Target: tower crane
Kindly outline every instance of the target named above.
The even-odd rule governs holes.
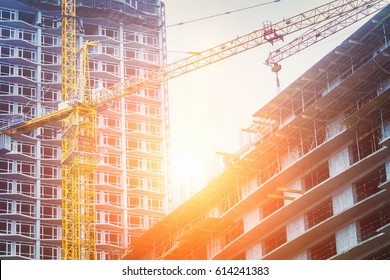
[[[317,33],[308,32],[301,36],[307,40],[298,39],[286,49],[282,48],[270,55],[267,61],[267,65],[277,65],[280,61],[302,49],[310,41],[313,45],[317,40],[309,40],[317,34],[333,34],[343,26],[349,25],[379,10],[388,4],[386,0],[336,0],[273,24],[269,21],[264,22],[262,28],[201,52],[167,65],[160,69],[150,71],[141,76],[132,77],[109,88],[96,90],[92,93],[88,86],[87,63],[82,73],[87,86],[78,87],[77,80],[76,58],[78,53],[76,49],[76,0],[62,0],[62,97],[63,103],[57,111],[22,123],[11,125],[0,131],[0,134],[11,136],[22,134],[56,121],[62,120],[62,228],[63,235],[62,259],[92,259],[96,258],[94,191],[94,180],[93,176],[97,163],[96,146],[97,138],[95,125],[96,121],[96,113],[99,108],[121,97],[134,94],[143,89],[159,85],[169,80],[267,43],[273,44],[277,41],[284,41],[287,35],[314,27]],[[94,43],[86,43],[82,48],[84,62],[87,61],[87,49]],[[322,24],[324,29],[320,29],[315,27]],[[332,33],[328,30],[337,30]]]
[[[96,215],[94,200],[94,174],[97,164],[96,147],[97,143],[96,120],[96,109],[88,104],[91,98],[89,83],[88,47],[95,45],[87,41],[77,53],[76,47],[77,40],[76,32],[77,28],[76,7],[76,0],[62,0],[62,100],[66,102],[79,101],[79,105],[74,108],[67,117],[62,120],[62,155],[61,159],[62,181],[62,259],[96,259],[96,231],[94,222]],[[80,78],[77,74],[77,56],[78,52],[82,54],[82,60],[80,64]]]

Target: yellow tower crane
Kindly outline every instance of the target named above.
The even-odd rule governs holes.
[[[55,121],[62,120],[62,205],[63,259],[92,259],[96,258],[94,190],[94,179],[93,175],[97,164],[96,145],[97,141],[96,128],[96,109],[123,96],[134,94],[143,89],[159,85],[171,79],[267,43],[273,43],[280,40],[284,41],[286,36],[302,30],[312,29],[322,24],[327,27],[323,32],[327,37],[386,6],[389,1],[381,0],[336,0],[299,14],[274,24],[269,21],[265,21],[262,28],[204,51],[200,52],[156,70],[150,71],[142,76],[132,77],[110,88],[97,90],[92,94],[89,85],[87,56],[88,47],[97,43],[86,42],[78,53],[76,49],[76,0],[62,0],[62,94],[63,104],[59,110],[41,117],[17,124],[11,124],[0,131],[0,134],[11,136],[29,132],[36,128],[49,124]],[[317,42],[307,35],[306,37],[282,51],[291,55],[300,51],[303,45]],[[289,55],[274,58],[271,53],[267,64],[274,66]],[[77,76],[77,53],[82,54],[83,60],[81,64],[81,76]],[[83,81],[80,86],[76,80]]]
[[[67,105],[75,102],[79,104],[62,122],[62,156],[61,160],[62,174],[62,259],[96,259],[96,241],[94,191],[94,174],[97,164],[96,146],[97,142],[96,121],[96,108],[87,104],[91,99],[88,56],[88,47],[97,44],[86,42],[78,53],[76,49],[76,32],[77,28],[76,9],[76,0],[62,0],[62,99]],[[77,54],[82,54],[82,59],[80,63],[80,76],[77,75]]]

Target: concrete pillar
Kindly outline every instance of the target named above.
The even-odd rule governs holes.
[[[354,196],[353,189],[352,185],[349,185],[343,188],[333,195],[332,200],[333,210],[333,214],[336,215],[341,212],[353,206],[354,204]]]
[[[252,245],[250,248],[248,248],[245,253],[246,259],[247,260],[259,260],[262,256],[262,248],[260,243]]]
[[[338,254],[347,251],[358,244],[357,231],[357,227],[355,223],[353,223],[348,225],[340,230],[336,232],[336,244],[337,252]]]
[[[288,242],[298,237],[304,233],[305,231],[305,220],[304,215],[303,215],[291,221],[286,224],[287,242]]]
[[[390,136],[390,122],[383,125],[383,136],[382,138],[384,139]]]
[[[211,239],[207,247],[208,247],[207,253],[209,258],[211,258],[221,251],[221,237],[218,235],[214,236],[211,236]]]
[[[250,178],[248,178],[246,183],[242,185],[241,190],[242,199],[246,197],[254,191],[257,187],[257,180],[255,175],[254,177]]]
[[[260,222],[260,217],[259,208],[255,208],[255,209],[251,211],[243,217],[244,231],[245,232],[246,232],[255,226]]]
[[[289,153],[287,152],[285,153],[280,156],[280,160],[281,170],[285,169],[288,165],[289,167],[290,162],[289,157]]]
[[[340,151],[332,156],[329,160],[329,169],[330,177],[332,177],[338,174],[347,169],[350,165],[349,156],[349,152],[348,147],[346,147]]]
[[[332,138],[346,129],[346,127],[345,126],[340,124],[341,121],[343,117],[342,115],[341,117],[337,119],[331,123],[327,126],[327,140],[331,138]]]

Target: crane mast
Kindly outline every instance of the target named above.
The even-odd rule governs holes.
[[[76,32],[77,28],[76,7],[76,0],[62,0],[62,100],[66,103],[79,101],[81,105],[76,107],[62,122],[62,156],[61,160],[62,176],[62,259],[66,260],[85,259],[83,260],[96,259],[96,241],[94,191],[94,172],[97,166],[96,151],[97,134],[96,129],[96,109],[84,103],[88,100],[89,89],[78,85],[77,80],[88,82],[83,84],[89,85],[88,71],[88,46],[84,45],[80,52],[83,52],[80,70],[80,78],[77,74],[77,65]]]
[[[96,44],[87,41],[77,53],[76,47],[76,0],[62,0],[62,99],[66,105],[57,111],[21,124],[11,126],[1,130],[0,134],[6,134],[10,136],[21,134],[62,119],[62,253],[62,259],[96,259],[96,239],[94,195],[94,173],[97,166],[97,154],[96,109],[123,96],[134,94],[143,89],[159,85],[166,81],[267,43],[284,40],[286,36],[302,30],[323,24],[322,33],[330,35],[338,31],[338,26],[349,25],[374,12],[384,7],[389,2],[382,0],[337,0],[299,14],[274,24],[268,21],[264,22],[263,28],[254,31],[204,51],[167,65],[160,69],[149,71],[145,75],[132,77],[110,88],[96,90],[92,93],[89,86],[88,69],[88,47]],[[282,49],[283,55],[275,58],[270,53],[269,64],[275,63],[299,51],[308,40],[313,44],[318,41],[309,39],[317,34],[309,32],[304,34],[306,41],[301,39],[293,41],[295,45]],[[77,74],[77,54],[81,54],[80,78]],[[83,81],[80,86],[76,80]],[[274,53],[279,55],[280,51]]]

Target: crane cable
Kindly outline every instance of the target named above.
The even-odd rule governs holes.
[[[166,26],[168,28],[176,26],[180,26],[186,24],[204,20],[212,18],[230,14],[258,7],[270,4],[277,2],[279,2],[282,0],[275,0],[271,1],[255,5],[238,9],[232,11],[228,11],[226,12],[213,15],[200,18],[186,21],[170,25]]]

